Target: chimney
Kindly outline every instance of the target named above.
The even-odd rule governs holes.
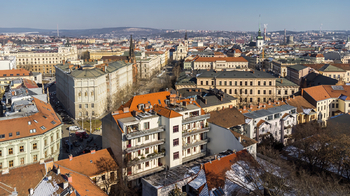
[[[66,181],[67,182],[63,182],[63,189],[66,189],[68,186],[68,182]]]
[[[240,137],[239,135],[238,140],[241,144],[242,139],[241,141],[241,136]]]
[[[195,92],[198,92],[198,89],[195,89]]]
[[[70,182],[71,184],[72,180],[72,175],[69,173],[67,174],[66,175],[68,182]]]
[[[204,99],[204,103],[207,104],[207,99]]]
[[[33,195],[34,194],[34,190],[35,189],[31,188],[29,190],[30,195]]]
[[[203,169],[203,164],[200,164],[200,169]]]
[[[243,110],[246,110],[246,106],[243,106]]]
[[[214,155],[214,159],[216,160],[218,156],[216,155]]]
[[[292,98],[295,99],[295,95],[292,95]]]
[[[62,60],[62,64],[65,64],[65,60]]]
[[[129,111],[129,107],[123,107],[123,111],[124,113],[128,113]]]
[[[56,172],[57,175],[60,174],[60,167],[58,166],[57,165]]]
[[[281,80],[281,85],[283,82],[283,77]]]
[[[190,92],[192,92],[192,89],[187,90]]]
[[[269,105],[271,105],[271,101],[269,99],[268,104]]]
[[[96,154],[94,153],[96,152],[94,148],[92,151],[91,149],[91,154]]]
[[[71,153],[69,156],[69,160],[72,161],[73,157],[73,155]]]
[[[220,97],[220,101],[223,101],[223,97],[221,95]]]
[[[202,92],[201,88],[200,90],[199,88],[199,92]]]
[[[233,108],[233,105],[230,105],[229,108]]]

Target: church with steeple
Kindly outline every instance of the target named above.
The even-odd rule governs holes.
[[[258,36],[256,38],[256,48],[257,46],[260,50],[264,45],[264,38],[261,34],[261,31],[259,26]]]
[[[184,42],[180,42],[179,45],[176,46],[176,49],[174,53],[173,51],[173,60],[179,61],[184,59],[187,55],[188,51],[188,44],[187,31],[185,34]]]

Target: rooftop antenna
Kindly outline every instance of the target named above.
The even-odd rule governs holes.
[[[58,23],[57,26],[57,37],[59,37],[59,32]]]

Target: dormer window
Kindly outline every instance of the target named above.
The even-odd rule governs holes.
[[[28,121],[28,125],[31,125],[31,121]]]
[[[139,110],[143,110],[145,106],[144,104],[139,104],[138,107]]]
[[[38,123],[38,121],[36,120],[32,120],[36,123]]]

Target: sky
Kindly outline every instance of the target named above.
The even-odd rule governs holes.
[[[111,27],[145,27],[163,29],[211,30],[244,31],[256,31],[259,27],[259,21],[262,29],[264,24],[268,24],[267,29],[273,31],[286,29],[292,31],[319,30],[321,26],[323,30],[350,30],[350,0],[294,0],[290,1],[282,0],[177,0],[173,1],[165,0],[5,0],[0,0],[0,16],[1,20],[0,27],[15,27],[49,29],[56,29],[57,25],[62,29],[85,29]]]

